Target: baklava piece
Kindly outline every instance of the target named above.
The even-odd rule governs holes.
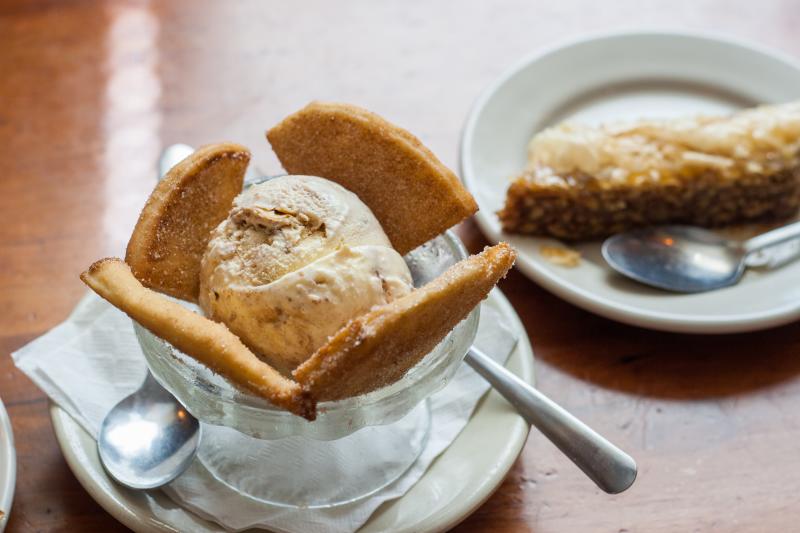
[[[745,222],[786,219],[796,214],[800,205],[800,102],[781,105],[756,107],[725,117],[697,117],[595,127],[566,123],[544,130],[533,138],[529,146],[528,167],[509,187],[505,205],[498,214],[505,232],[550,236],[573,241],[603,237],[635,227],[666,223],[683,223],[711,227]]]

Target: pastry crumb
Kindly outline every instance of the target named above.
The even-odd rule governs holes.
[[[579,251],[572,249],[563,247],[551,246],[543,246],[540,247],[540,253],[545,259],[554,264],[567,268],[572,268],[577,267],[580,263],[581,255]]]

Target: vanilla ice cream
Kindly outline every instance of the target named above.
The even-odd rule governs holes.
[[[199,304],[208,316],[224,323],[250,347],[281,371],[289,372],[313,354],[333,334],[351,319],[380,304],[386,303],[409,292],[412,286],[410,273],[402,257],[394,250],[379,223],[366,205],[355,195],[337,184],[322,178],[309,176],[283,176],[250,187],[237,197],[228,218],[215,229],[202,261]]]

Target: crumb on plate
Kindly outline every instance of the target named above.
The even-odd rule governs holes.
[[[581,255],[579,251],[569,248],[554,246],[548,246],[542,245],[539,250],[541,255],[548,261],[559,266],[570,268],[577,267],[580,263]]]

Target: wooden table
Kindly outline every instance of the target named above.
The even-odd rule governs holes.
[[[455,167],[460,128],[477,93],[520,56],[564,38],[620,27],[665,26],[723,31],[800,56],[800,6],[793,1],[579,2],[325,2],[103,1],[4,0],[0,8],[0,241],[0,393],[9,410],[17,443],[19,471],[9,531],[109,531],[123,529],[83,491],[66,465],[53,436],[44,395],[14,367],[8,354],[64,319],[85,289],[77,274],[98,257],[121,254],[136,217],[153,184],[155,163],[162,145],[180,141],[196,144],[229,139],[251,146],[258,167],[268,173],[279,169],[263,138],[264,129],[313,99],[349,101],[367,107],[412,130],[448,164]],[[640,464],[639,480],[631,490],[615,497],[603,494],[534,430],[522,456],[495,495],[457,529],[461,531],[785,531],[796,529],[800,496],[800,324],[748,335],[692,336],[657,333],[613,323],[562,302],[514,272],[501,285],[524,320],[538,358],[539,387],[634,455]],[[486,243],[470,221],[459,232],[474,252]]]

